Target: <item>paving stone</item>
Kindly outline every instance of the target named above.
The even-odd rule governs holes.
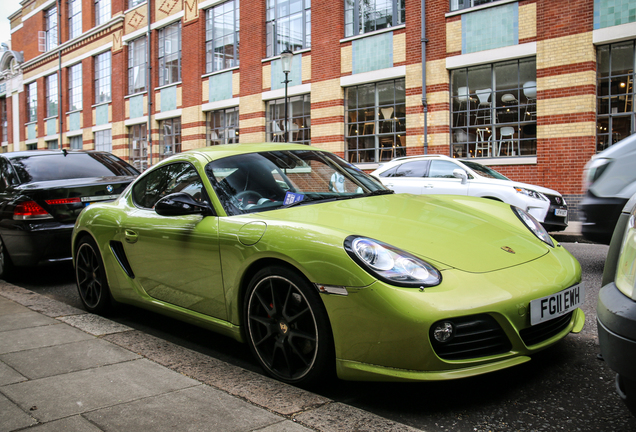
[[[0,356],[0,386],[26,381],[28,378],[22,375],[3,361],[2,356]]]
[[[77,341],[91,339],[95,337],[86,333],[56,321],[54,325],[43,326],[0,332],[0,354],[57,345]]]
[[[0,394],[0,431],[11,431],[27,427],[36,424],[37,420],[29,415],[23,410],[4,396],[5,395]]]
[[[88,312],[78,309],[73,307],[20,287],[8,283],[4,281],[0,281],[0,294],[5,297],[31,309],[44,314],[50,317],[57,317],[62,316],[84,314]]]
[[[144,359],[34,380],[2,387],[2,392],[26,411],[37,405],[37,409],[30,414],[41,422],[46,422],[111,406],[124,404],[136,400],[195,386],[201,386],[198,382]]]
[[[106,431],[125,430],[150,430],[154,432],[200,431],[221,431],[225,432],[257,430],[270,425],[280,425],[284,419],[276,415],[208,386],[198,386],[169,394],[148,398],[123,405],[98,410],[83,415],[89,420]],[[299,431],[308,429],[295,429]]]
[[[3,331],[27,328],[32,327],[57,324],[56,320],[48,317],[36,312],[31,311],[27,308],[13,302],[10,302],[22,309],[19,313],[17,308],[15,313],[11,313],[5,314],[0,310],[0,327]]]
[[[72,343],[17,352],[0,355],[0,359],[28,378],[35,379],[51,376],[133,360],[140,358],[136,354],[103,340],[94,338]]]
[[[78,415],[70,417],[36,426],[28,429],[28,432],[62,432],[60,431],[69,432],[101,432],[102,430],[82,417]]]

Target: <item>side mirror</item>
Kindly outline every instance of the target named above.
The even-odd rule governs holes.
[[[453,175],[456,179],[457,178],[461,179],[461,184],[466,184],[467,182],[468,177],[466,171],[462,170],[464,169],[456,168],[458,169],[453,170]]]
[[[155,208],[156,213],[162,216],[179,216],[196,214],[209,215],[214,214],[212,208],[205,202],[201,203],[196,201],[187,193],[179,192],[181,193],[174,193],[166,196],[157,201]]]

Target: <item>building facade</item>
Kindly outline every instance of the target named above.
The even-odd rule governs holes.
[[[379,163],[398,156],[431,153],[474,158],[514,179],[559,190],[571,206],[571,219],[577,220],[577,205],[582,196],[582,169],[591,156],[635,131],[633,95],[636,37],[636,0],[326,0],[318,3],[310,0],[22,0],[20,9],[10,16],[12,44],[0,52],[0,151],[48,148],[97,149],[110,151],[142,169],[176,152],[205,146],[241,142],[291,141],[331,150],[365,170],[374,169]],[[285,49],[295,53],[289,74],[287,118],[281,54]]]

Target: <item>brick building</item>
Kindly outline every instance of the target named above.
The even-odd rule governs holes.
[[[143,168],[173,153],[203,146],[237,142],[294,141],[332,150],[366,171],[395,156],[431,153],[474,158],[514,179],[554,188],[565,194],[576,220],[576,206],[582,194],[582,168],[592,155],[634,131],[633,86],[636,32],[636,0],[346,0],[342,1],[278,0],[22,0],[20,9],[10,16],[13,46],[0,51],[0,137],[2,151],[47,148],[105,149]],[[280,54],[289,48],[294,54],[289,80],[288,119],[285,115],[283,74]]]

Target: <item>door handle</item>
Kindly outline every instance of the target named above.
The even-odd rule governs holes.
[[[385,186],[388,188],[392,189],[394,185],[391,183],[387,183]]]
[[[432,184],[426,184],[425,183],[424,188],[432,188],[435,186]]]
[[[132,230],[128,229],[126,229],[125,232],[125,239],[127,243],[134,243],[138,241],[138,234]]]

